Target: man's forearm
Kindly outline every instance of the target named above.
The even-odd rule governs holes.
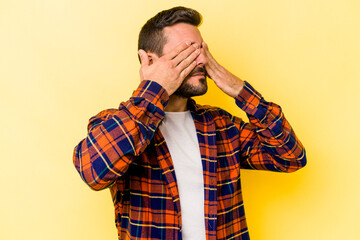
[[[83,179],[93,190],[100,190],[109,186],[117,178],[122,176],[126,171],[130,163],[134,160],[135,156],[139,156],[145,149],[150,142],[156,129],[160,123],[164,116],[163,108],[168,99],[166,92],[159,84],[149,81],[143,81],[130,99],[130,100],[121,104],[119,109],[112,109],[103,111],[96,116],[90,119],[88,136],[84,139],[75,147],[73,160],[76,168]]]
[[[246,82],[243,89],[236,99],[237,105],[246,112],[250,120],[249,124],[243,123],[240,129],[240,139],[243,159],[242,168],[259,169],[275,171],[292,172],[298,170],[306,165],[306,156],[304,147],[296,136],[293,130],[282,112],[281,107],[273,103],[265,101],[262,97],[250,84]]]

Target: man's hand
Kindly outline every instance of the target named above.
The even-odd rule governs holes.
[[[209,51],[207,44],[204,42],[202,42],[202,49],[203,53],[207,60],[207,62],[205,65],[206,70],[208,75],[215,83],[221,90],[230,96],[234,97],[238,96],[244,85],[244,82],[239,78],[234,75],[228,71],[218,63],[216,61],[212,56]]]
[[[185,41],[181,43],[170,52],[164,55],[159,58],[154,56],[150,61],[148,53],[141,49],[139,51],[141,62],[140,74],[141,80],[150,80],[154,81],[158,83],[164,87],[168,94],[171,95],[178,89],[185,78],[196,66],[196,59],[200,53],[199,46],[191,43],[190,41]]]

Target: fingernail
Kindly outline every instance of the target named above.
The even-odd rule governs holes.
[[[196,43],[192,44],[192,46],[196,49],[200,48],[198,47],[200,46]]]
[[[190,46],[191,44],[191,42],[189,41],[187,41],[185,42],[187,46]]]
[[[196,48],[195,53],[199,54],[197,53],[200,53],[200,51],[201,50],[197,49]]]

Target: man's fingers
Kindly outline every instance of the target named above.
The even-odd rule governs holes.
[[[217,65],[215,59],[214,59],[209,51],[208,45],[204,42],[202,42],[202,47],[206,60],[207,58],[207,63],[205,64],[205,68],[209,77],[209,78],[213,79],[215,72],[219,70],[217,67]]]
[[[193,68],[194,70],[197,64],[196,61],[192,61],[188,66],[184,68],[180,74],[180,75],[183,81],[193,70]]]
[[[213,59],[213,58],[209,50],[208,45],[204,42],[202,42],[202,48],[204,49],[204,53],[207,58],[209,59]]]
[[[165,57],[169,60],[173,59],[174,58],[183,51],[191,46],[191,42],[190,40],[186,40],[182,42],[178,45],[170,52],[165,56],[163,57]]]
[[[141,65],[144,66],[148,66],[149,64],[149,59],[147,53],[142,49],[141,48],[138,52],[138,53],[140,57]]]
[[[179,65],[182,61],[184,61],[195,52],[197,52],[194,54],[198,54],[199,49],[199,45],[195,43],[196,44],[193,44],[186,49],[184,50],[175,57],[172,61],[174,65],[175,66]]]
[[[204,51],[204,54],[207,60],[207,65],[206,63],[205,67],[216,68],[216,61],[213,57],[209,51],[208,45],[204,42],[202,42],[202,47]],[[211,71],[211,69],[208,70]]]
[[[209,49],[208,50],[208,45],[204,42],[202,42],[202,47],[208,51]]]
[[[180,71],[180,75],[183,79],[184,78],[194,70],[197,65],[197,64],[196,60],[200,53],[200,49],[197,49],[191,53],[187,58],[180,62],[178,66],[177,67]]]
[[[209,51],[208,45],[204,42],[202,42],[202,48],[204,49],[204,53],[207,58],[212,58],[212,56],[210,52]]]
[[[181,71],[179,72],[184,71],[182,70],[188,67],[188,66],[194,62],[195,62],[195,66],[196,65],[196,61],[195,61],[197,57],[198,57],[200,53],[200,49],[193,49],[195,50],[191,50],[191,51],[190,55],[189,55],[178,64],[176,68],[177,68]]]

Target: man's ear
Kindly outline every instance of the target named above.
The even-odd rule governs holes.
[[[157,54],[150,52],[151,51],[145,52],[144,50],[140,49],[138,53],[138,57],[141,65],[142,63],[143,62],[150,65],[159,58]]]
[[[157,54],[151,52],[147,52],[148,57],[149,61],[149,65],[150,65],[155,62],[155,61],[159,59],[159,58]]]

